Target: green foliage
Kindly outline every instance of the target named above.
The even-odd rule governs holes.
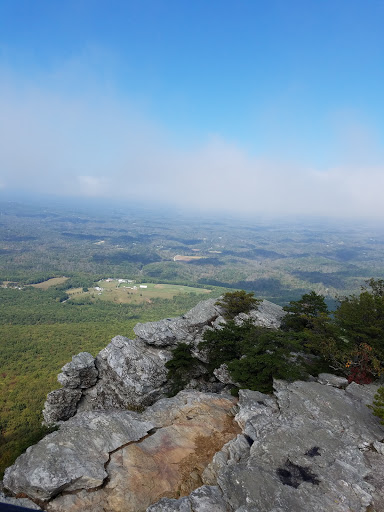
[[[372,346],[380,359],[384,361],[384,281],[371,279],[367,283],[368,286],[362,287],[362,291],[358,296],[352,295],[341,300],[340,306],[335,313],[336,322],[345,333],[345,335],[356,347],[362,343],[366,343]]]
[[[369,280],[368,284],[371,289],[363,288],[361,295],[348,297],[342,300],[334,318],[330,316],[324,298],[314,292],[304,294],[300,300],[292,301],[285,309],[288,313],[282,331],[265,330],[246,324],[240,327],[230,322],[222,329],[205,333],[204,341],[200,345],[207,355],[210,372],[225,362],[228,366],[232,378],[242,386],[252,389],[271,391],[272,378],[294,379],[304,375],[306,366],[312,375],[320,371],[329,371],[346,376],[350,382],[367,383],[383,372],[384,348],[384,281]],[[307,352],[307,362],[292,359],[291,352]]]
[[[241,387],[266,392],[272,392],[273,377],[289,380],[305,377],[305,369],[299,357],[291,355],[292,351],[300,351],[300,345],[292,335],[284,332],[255,326],[249,322],[239,326],[232,321],[217,330],[207,331],[204,335],[204,341],[200,343],[199,348],[204,351],[208,360],[208,368],[210,372],[222,364],[226,363],[234,381],[238,382]]]
[[[185,386],[194,375],[196,368],[200,364],[198,360],[192,356],[190,347],[185,343],[180,343],[172,352],[173,358],[165,364],[165,365],[168,370],[167,378],[170,382],[171,386],[169,396],[173,396],[185,387]]]
[[[296,301],[291,301],[288,305],[283,308],[289,314],[284,317],[282,328],[285,330],[301,331],[304,329],[311,329],[314,324],[314,320],[320,317],[328,318],[329,312],[323,296],[320,295],[313,291],[312,290],[309,294],[304,294],[300,300]]]
[[[304,314],[300,308],[302,301],[294,302],[294,307],[290,308],[292,314],[285,323],[285,328],[289,327],[300,332],[303,345],[308,351],[321,357],[323,361],[328,363],[330,370],[344,375],[350,380],[361,384],[370,382],[384,371],[383,365],[384,359],[384,281],[371,279],[358,295],[342,298],[332,320],[323,308],[312,309],[311,314]]]
[[[293,354],[293,351],[298,351],[300,347],[296,341],[285,333],[266,329],[254,328],[250,328],[246,338],[243,343],[245,349],[242,357],[229,362],[228,368],[234,381],[239,383],[242,388],[257,390],[266,393],[271,393],[273,390],[273,379],[282,379],[291,381],[306,377],[305,370],[303,365],[299,356]]]
[[[241,326],[237,326],[233,321],[229,321],[226,325],[219,329],[213,330],[207,330],[204,334],[204,341],[199,344],[199,349],[203,351],[207,358],[208,362],[208,368],[211,372],[222,364],[241,357],[243,353],[245,341],[250,328],[251,328],[249,324],[245,324]]]
[[[380,423],[384,425],[384,386],[380,386],[382,387],[379,387],[377,392],[374,397],[373,404],[368,406],[368,407],[372,409],[374,415],[381,419]]]
[[[215,303],[220,306],[224,309],[224,316],[228,319],[232,319],[236,316],[241,313],[247,313],[253,309],[257,309],[258,305],[260,304],[261,300],[255,298],[252,292],[248,293],[243,290],[238,290],[240,291],[228,292],[223,295],[222,299]]]
[[[83,274],[79,274],[73,275],[64,283],[60,287],[65,290],[72,288],[91,288],[104,276],[91,275]]]

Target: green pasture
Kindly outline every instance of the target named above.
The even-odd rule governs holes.
[[[73,300],[81,300],[85,298],[93,300],[100,300],[123,304],[130,304],[151,303],[153,299],[172,299],[176,296],[187,294],[208,295],[212,293],[212,290],[181,285],[167,284],[141,283],[136,283],[118,282],[118,280],[108,281],[102,280],[97,283],[99,289],[91,288],[86,292],[81,291],[81,289],[70,289],[67,292]],[[139,287],[144,285],[146,288]]]

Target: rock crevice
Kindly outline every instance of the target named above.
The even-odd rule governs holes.
[[[240,431],[231,412],[237,399],[185,390],[173,398],[161,400],[141,413],[117,410],[103,411],[91,411],[80,413],[61,425],[58,431],[47,436],[36,445],[28,449],[5,474],[4,485],[15,494],[23,493],[34,499],[48,502],[47,510],[59,512],[66,511],[101,512],[105,510],[143,511],[161,497],[175,498],[181,495],[187,495],[202,484],[202,473],[214,454]]]

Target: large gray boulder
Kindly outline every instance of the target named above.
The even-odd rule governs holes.
[[[203,327],[212,324],[222,311],[220,307],[215,305],[216,299],[210,299],[201,302],[184,315],[180,317],[166,319],[155,322],[150,322],[143,324],[139,323],[134,327],[134,331],[137,337],[143,340],[145,343],[159,347],[173,346],[180,342],[189,343],[193,342],[196,336],[200,334]]]
[[[77,413],[77,406],[82,396],[82,392],[80,389],[64,388],[60,388],[49,393],[45,402],[43,411],[44,423],[47,425],[52,425],[59,421],[66,421]]]
[[[95,365],[95,358],[89,353],[83,352],[73,356],[72,361],[68,363],[62,368],[62,372],[58,376],[58,381],[63,387],[48,394],[43,413],[44,423],[48,425],[54,424],[58,421],[65,421],[71,417],[76,413],[78,404],[82,396],[82,391],[87,388],[95,385],[97,381],[98,371]]]
[[[140,339],[131,340],[122,336],[116,336],[107,347],[98,354],[95,362],[98,369],[98,380],[95,386],[84,391],[82,401],[79,406],[79,410],[101,409],[108,408],[135,408],[149,405],[165,395],[164,385],[167,379],[167,370],[164,363],[171,358],[171,352],[154,348],[147,345]]]
[[[62,369],[62,373],[58,374],[58,382],[64,387],[86,389],[96,384],[98,373],[95,363],[95,358],[90,353],[82,352],[73,357],[71,362],[66,364]]]
[[[235,318],[235,322],[240,325],[246,321],[250,320],[254,324],[261,327],[276,329],[280,327],[282,320],[287,313],[282,309],[282,307],[264,299],[259,305],[256,310],[252,310],[247,314],[241,313]]]
[[[61,425],[60,430],[49,434],[37,444],[32,446],[16,460],[15,464],[5,471],[3,485],[15,494],[23,493],[34,499],[47,500],[55,496],[62,491],[73,491],[81,489],[92,489],[102,485],[107,476],[105,469],[105,464],[109,459],[110,453],[123,445],[143,438],[154,426],[149,421],[140,419],[136,413],[129,411],[114,411],[104,412],[85,412],[77,415]]]

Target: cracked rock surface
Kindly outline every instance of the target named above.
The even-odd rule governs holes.
[[[107,476],[104,465],[109,459],[109,454],[121,446],[144,437],[154,427],[149,421],[141,420],[137,414],[129,411],[109,411],[107,412],[89,412],[81,413],[64,423],[59,430],[48,435],[38,443],[28,448],[26,452],[17,459],[14,465],[7,469],[4,476],[4,486],[16,494],[23,493],[34,499],[47,500],[55,496],[63,490],[72,491],[79,489],[91,489],[102,485]]]
[[[80,413],[26,452],[6,473],[5,485],[14,492],[47,500],[46,509],[51,512],[159,512],[308,512],[359,512],[384,511],[383,471],[384,467],[383,443],[384,429],[367,407],[378,387],[352,384],[341,390],[337,379],[333,386],[328,383],[275,381],[275,395],[271,396],[255,391],[241,390],[237,407],[234,398],[191,391],[183,391],[173,398],[160,400],[141,414],[116,410],[112,411]],[[231,416],[237,408],[236,422]],[[133,424],[137,432],[132,436]]]
[[[337,388],[340,384],[335,378],[333,386],[328,383],[333,379],[327,379],[325,384],[314,382],[275,382],[275,398],[258,392],[242,390],[239,395],[239,411],[236,418],[242,429],[242,433],[228,443],[214,457],[203,473],[203,482],[214,487],[226,504],[227,509],[218,507],[217,511],[246,512],[349,512],[384,511],[384,497],[383,481],[384,455],[380,454],[384,430],[366,405],[371,402],[377,386],[360,386],[354,383],[343,389]],[[200,510],[195,490],[194,506],[191,500],[163,500],[149,508],[147,512],[168,511],[186,511],[196,512]]]
[[[185,391],[172,398],[161,400],[141,414],[119,410],[83,412],[61,425],[59,430],[49,435],[18,458],[15,464],[6,471],[3,485],[16,494],[23,493],[34,499],[47,501],[47,510],[58,512],[95,512],[114,511],[135,512],[142,511],[162,497],[176,497],[187,494],[202,485],[201,474],[216,452],[240,431],[231,412],[237,400],[233,397]]]

